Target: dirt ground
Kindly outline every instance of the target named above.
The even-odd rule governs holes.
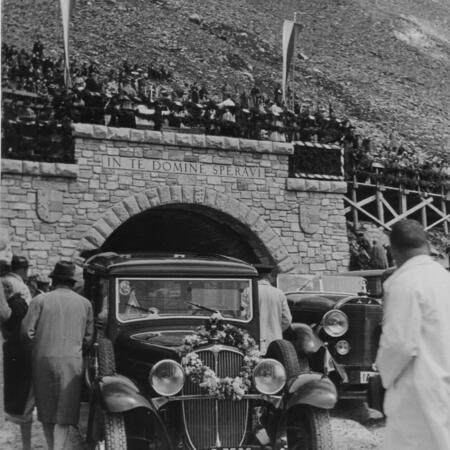
[[[370,450],[379,449],[381,445],[384,425],[381,415],[374,411],[363,408],[341,408],[332,412],[332,429],[335,445],[335,450]],[[21,450],[19,426],[7,421],[0,428],[0,450]],[[38,449],[46,450],[47,448],[40,423],[36,421],[33,425],[33,432],[32,437],[33,449],[40,450]],[[78,430],[72,429],[70,435],[70,443],[66,450],[85,450]],[[86,406],[82,405],[82,422],[86,417]],[[81,423],[80,428],[81,434],[83,431],[84,423]]]

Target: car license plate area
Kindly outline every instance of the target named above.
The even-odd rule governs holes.
[[[360,374],[360,383],[363,384],[367,384],[369,380],[370,377],[376,374],[376,372],[368,371],[361,371]]]

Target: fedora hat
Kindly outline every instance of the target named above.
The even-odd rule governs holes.
[[[56,263],[53,272],[49,276],[49,278],[54,278],[62,280],[66,280],[76,282],[75,273],[75,266],[73,263],[66,261],[61,261]]]
[[[260,275],[262,274],[266,274],[270,273],[274,270],[274,266],[272,265],[260,263],[256,263],[258,264],[254,264],[254,266],[257,270]]]
[[[13,255],[11,262],[11,270],[14,270],[22,268],[27,268],[30,266],[29,262],[26,257],[23,256]]]

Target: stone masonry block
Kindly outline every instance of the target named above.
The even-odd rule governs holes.
[[[278,268],[281,273],[286,273],[294,271],[294,264],[291,258],[289,257],[282,261],[278,262]]]
[[[130,131],[130,140],[133,142],[144,142],[145,140],[145,132],[144,130],[132,129]]]
[[[109,209],[103,216],[103,218],[109,226],[113,229],[115,229],[119,227],[122,223],[120,219],[113,210],[114,209]]]
[[[40,174],[44,176],[56,176],[56,166],[54,163],[44,162],[40,162]]]
[[[126,128],[122,128],[108,127],[107,130],[107,139],[111,140],[130,141],[130,129]]]
[[[153,207],[157,206],[161,204],[161,202],[157,188],[152,188],[145,191],[145,194],[147,197],[151,206]]]
[[[133,196],[127,198],[123,200],[123,204],[130,214],[130,217],[140,213],[142,211],[136,200],[137,199]]]
[[[330,192],[335,193],[346,194],[347,192],[347,183],[344,181],[331,181],[330,184]]]
[[[123,223],[130,218],[130,214],[128,210],[124,206],[123,202],[118,203],[112,207],[112,209],[119,219],[121,224],[122,223]]]
[[[96,247],[100,247],[103,243],[104,242],[104,238],[96,229],[92,228],[85,234],[84,238]]]
[[[106,238],[115,230],[102,218],[99,219],[99,220],[94,223],[93,227],[105,238]]]
[[[175,185],[171,186],[170,185],[170,189],[172,202],[177,203],[182,203],[182,191],[181,186]]]
[[[148,198],[146,194],[144,192],[135,196],[137,202],[142,211],[144,211],[151,208],[151,206]]]
[[[269,227],[267,227],[260,235],[261,240],[264,242],[270,242],[273,238],[277,237],[277,236],[273,230]]]
[[[56,163],[56,175],[59,176],[69,178],[77,178],[79,173],[79,169],[77,164]]]
[[[271,141],[266,141],[260,140],[262,141],[256,141],[258,142],[257,151],[260,153],[272,153],[273,151],[273,142]]]
[[[39,162],[35,161],[23,161],[23,173],[26,174],[35,175],[39,175],[40,171],[40,166]]]
[[[177,133],[176,136],[176,144],[180,146],[184,146],[191,147],[192,145],[192,141],[191,136],[193,136],[189,134]]]
[[[250,227],[251,227],[258,221],[259,217],[259,216],[253,209],[249,208],[249,211],[246,217],[245,218],[245,223]]]
[[[192,146],[195,147],[204,148],[205,146],[205,135],[201,134],[203,135],[192,134],[191,137]]]
[[[245,223],[245,219],[246,217],[249,213],[250,212],[250,208],[248,206],[241,202],[238,202],[238,204],[235,212],[234,213],[234,217],[236,217],[240,222]]]
[[[21,174],[23,170],[23,161],[19,160],[9,159],[2,159],[1,162],[1,169],[2,173]]]
[[[239,139],[239,143],[240,149],[241,151],[252,152],[257,152],[258,150],[258,141],[254,140],[246,139]]]
[[[278,154],[291,155],[294,153],[294,147],[292,143],[275,142],[274,140],[273,145],[273,152]]]
[[[78,247],[80,251],[86,251],[93,250],[97,248],[97,246],[92,243],[85,238],[82,238],[80,242]]]
[[[171,203],[171,194],[170,190],[168,186],[162,186],[158,187],[159,196],[161,204]]]
[[[91,124],[76,123],[72,124],[73,134],[78,137],[86,137],[93,138],[94,136],[93,129],[93,125]]]
[[[306,178],[305,185],[305,190],[308,191],[312,192],[315,191],[319,191],[320,187],[319,180],[307,179]]]
[[[263,232],[267,229],[268,225],[262,218],[259,218],[253,225],[251,229],[259,235],[263,234]]]
[[[192,186],[183,186],[182,189],[182,202],[185,203],[191,204],[194,200],[194,187]]]
[[[144,135],[145,141],[151,143],[160,144],[162,141],[162,135],[160,131],[150,130],[145,130]]]
[[[214,149],[223,149],[224,147],[224,138],[221,136],[206,135],[205,138],[205,143],[206,147]]]
[[[217,207],[216,201],[217,193],[216,191],[211,189],[207,189],[205,192],[204,202],[205,204],[214,208]]]
[[[203,204],[205,201],[205,191],[204,187],[196,185],[194,188],[194,202],[199,204]]]
[[[97,138],[98,139],[106,139],[107,135],[107,128],[106,126],[98,125],[93,125],[93,137]]]
[[[175,145],[176,141],[176,134],[173,132],[165,131],[163,132],[162,133],[162,138],[161,142],[167,145]]]
[[[239,140],[238,138],[226,137],[224,137],[224,148],[226,148],[228,150],[238,150],[240,149]]]

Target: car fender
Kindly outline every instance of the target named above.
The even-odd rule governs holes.
[[[102,401],[105,407],[109,412],[118,413],[128,411],[140,407],[146,408],[156,413],[155,409],[151,404],[141,393],[137,385],[128,378],[121,375],[103,376],[99,381],[99,390]]]
[[[296,336],[295,339],[294,345],[297,351],[307,355],[310,354],[315,353],[323,346],[323,342],[309,325],[302,323],[293,323],[291,327]]]
[[[288,390],[287,409],[300,404],[305,404],[325,409],[332,409],[335,405],[337,401],[337,393],[336,388],[330,379],[319,373],[311,372],[309,373],[302,373],[292,382]]]

